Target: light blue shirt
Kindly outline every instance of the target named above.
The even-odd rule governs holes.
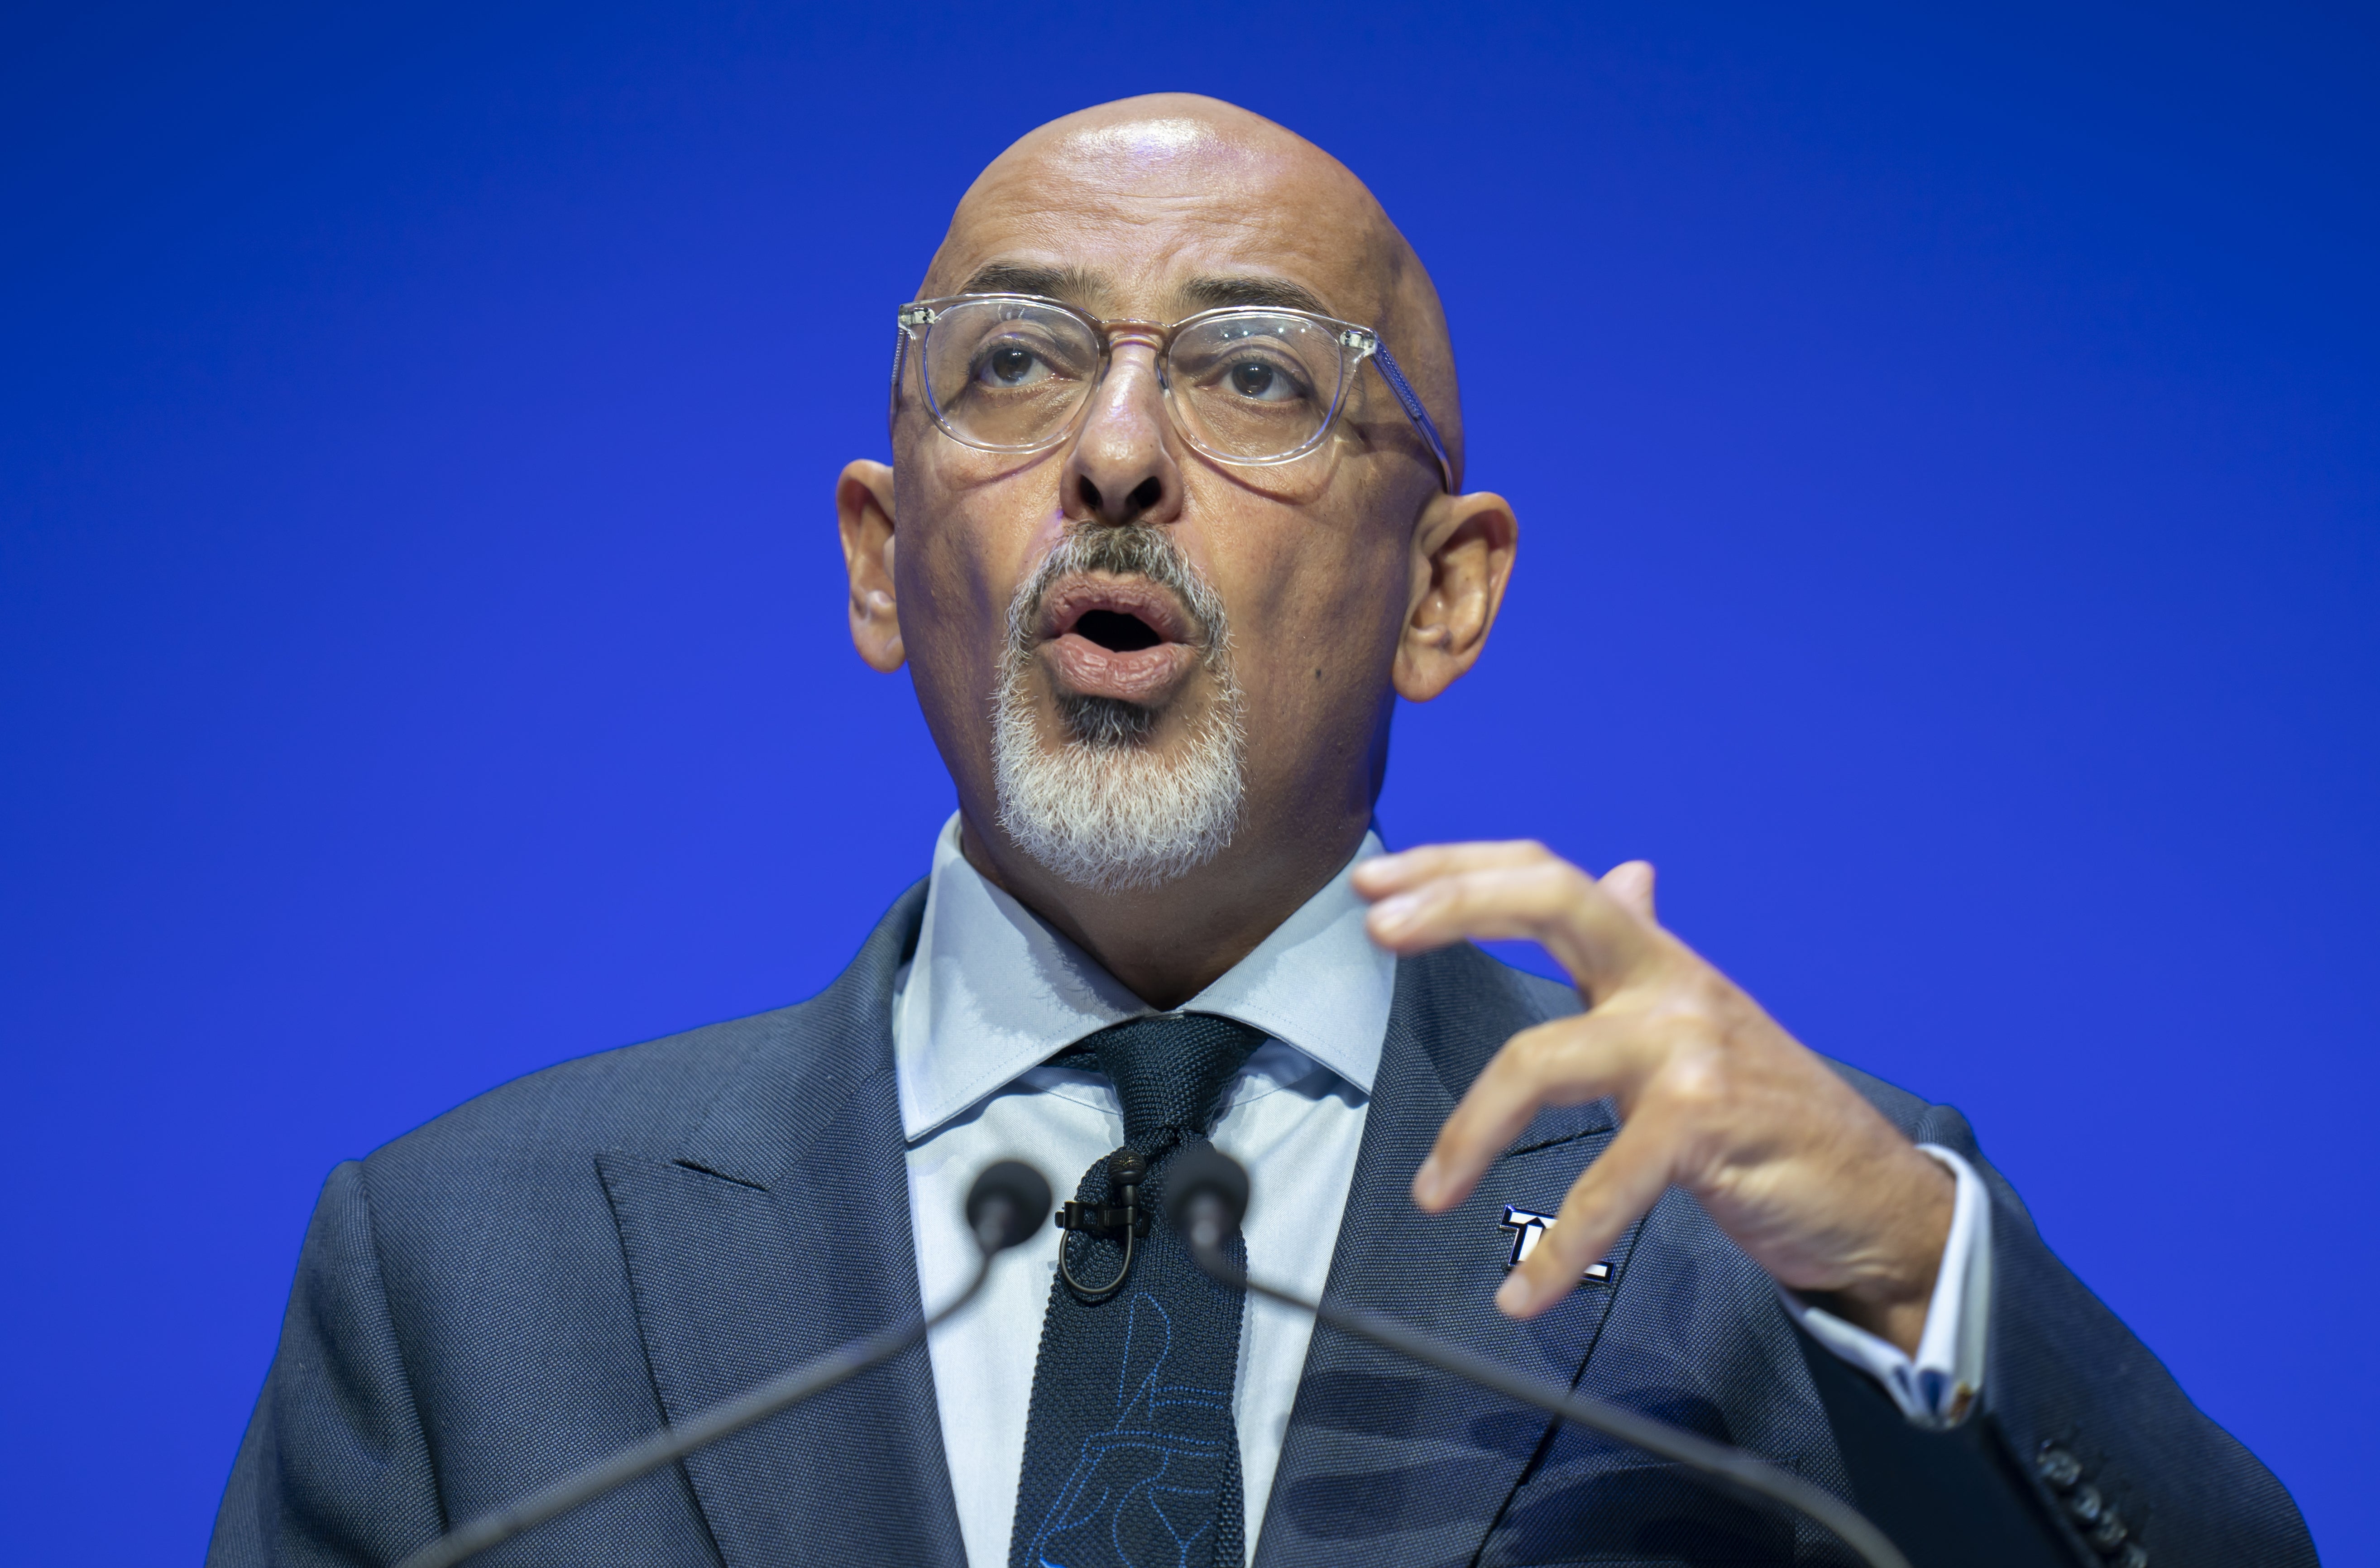
[[[1003,1157],[1031,1161],[1067,1197],[1091,1165],[1123,1142],[1120,1105],[1102,1076],[1044,1065],[1052,1055],[1103,1027],[1152,1011],[1071,942],[977,872],[961,855],[955,813],[938,840],[918,946],[896,982],[892,1030],[921,1295],[930,1308],[963,1287],[975,1253],[960,1217],[965,1192],[981,1167]],[[1349,883],[1354,863],[1382,851],[1368,833],[1354,860],[1229,972],[1183,1006],[1254,1025],[1269,1037],[1228,1088],[1213,1141],[1249,1169],[1254,1197],[1244,1229],[1251,1271],[1310,1298],[1322,1294],[1354,1172],[1394,992],[1395,960],[1364,933],[1365,903]],[[928,1347],[963,1541],[973,1568],[999,1568],[1007,1562],[1036,1355],[1062,1238],[1051,1227],[1002,1260],[976,1306],[933,1331]],[[1242,1452],[1248,1549],[1253,1555],[1310,1338],[1311,1320],[1293,1308],[1249,1301],[1233,1404]],[[1959,1322],[1968,1269],[1952,1266],[1975,1246],[1980,1183],[1951,1155],[1961,1177],[1961,1210],[1918,1360],[1818,1312],[1803,1318],[1825,1343],[1878,1376],[1911,1414],[1937,1329],[1949,1346],[1974,1343],[1973,1369],[1941,1355],[1937,1380],[1980,1381],[1980,1312]]]

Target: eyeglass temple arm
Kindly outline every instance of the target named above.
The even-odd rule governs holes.
[[[1434,422],[1384,343],[1376,340],[1372,357],[1408,417],[1428,444],[1441,470],[1442,482],[1447,494],[1456,493],[1456,485],[1450,457]]]
[[[910,337],[909,326],[905,322],[896,324],[896,338],[895,354],[892,363],[889,396],[891,416],[897,416],[906,349]]]

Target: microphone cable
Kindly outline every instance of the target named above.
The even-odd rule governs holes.
[[[1879,1529],[1844,1500],[1747,1452],[1677,1428],[1607,1401],[1573,1393],[1367,1311],[1305,1298],[1255,1279],[1232,1266],[1221,1245],[1238,1227],[1248,1200],[1249,1178],[1239,1163],[1210,1146],[1185,1151],[1168,1176],[1170,1214],[1185,1237],[1199,1267],[1220,1282],[1304,1311],[1321,1323],[1516,1401],[1683,1465],[1713,1488],[1742,1499],[1781,1505],[1816,1523],[1850,1546],[1870,1568],[1911,1568],[1906,1557]]]
[[[1020,1161],[1005,1161],[986,1168],[966,1197],[965,1217],[981,1254],[975,1272],[961,1293],[931,1314],[849,1343],[702,1412],[683,1425],[664,1428],[514,1503],[472,1519],[402,1560],[398,1568],[450,1568],[601,1496],[894,1358],[925,1338],[929,1331],[967,1306],[978,1295],[998,1255],[1039,1232],[1051,1208],[1051,1190],[1040,1173]]]

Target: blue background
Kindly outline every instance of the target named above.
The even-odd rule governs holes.
[[[0,1109],[10,1173],[0,1207],[0,1550],[23,1562],[193,1562],[273,1340],[303,1222],[325,1170],[506,1077],[571,1055],[796,1000],[826,981],[925,857],[952,797],[902,679],[869,675],[846,644],[829,486],[845,458],[879,455],[890,324],[971,173],[1016,133],[1085,102],[1176,85],[1229,95],[1323,142],[1374,185],[1439,277],[1465,375],[1474,483],[1510,494],[1525,524],[1520,578],[1484,667],[1441,703],[1404,713],[1382,820],[1395,841],[1530,833],[1597,868],[1639,854],[1660,863],[1666,917],[1811,1043],[1966,1109],[2062,1254],[2299,1496],[2330,1562],[2375,1562],[2371,1105],[2380,912],[2380,487],[2375,51],[2369,8],[2006,6],[1379,7],[693,7],[212,8],[18,3],[0,29]]]

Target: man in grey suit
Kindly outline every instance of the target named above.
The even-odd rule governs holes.
[[[968,1264],[956,1198],[985,1161],[1021,1153],[1079,1199],[973,1307],[892,1365],[513,1541],[489,1562],[1121,1565],[1848,1562],[1823,1530],[1706,1491],[1679,1471],[1220,1290],[1184,1265],[1178,1237],[1122,1209],[1132,1171],[1152,1198],[1176,1149],[1210,1139],[1251,1167],[1248,1267],[1759,1453],[1857,1501],[1920,1562],[2305,1563],[2314,1553],[2289,1496],[2047,1251],[1961,1117],[1815,1054],[1658,922],[1648,865],[1590,875],[1528,844],[1383,850],[1370,828],[1396,699],[1434,699],[1479,657],[1513,565],[1517,522],[1500,496],[1465,490],[1455,369],[1437,297],[1416,256],[1349,171],[1283,128],[1213,101],[1169,94],[1086,110],[1026,137],[975,182],[898,325],[890,465],[853,462],[837,486],[854,643],[877,670],[906,666],[959,797],[930,864],[830,989],[801,1005],[569,1064],[504,1087],[333,1173],[307,1237],[280,1349],[227,1489],[211,1562],[388,1564],[442,1531],[953,1290]],[[1576,990],[1519,975],[1467,943],[1517,936],[1544,943]]]

